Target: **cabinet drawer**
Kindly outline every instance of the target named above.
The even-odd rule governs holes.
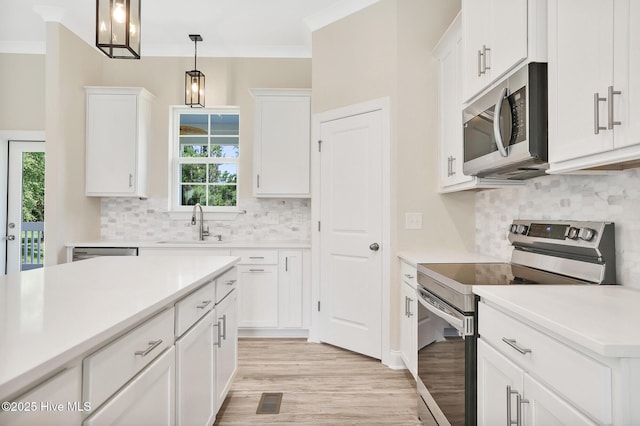
[[[83,402],[90,402],[93,410],[99,406],[114,393],[167,348],[173,346],[173,337],[174,309],[170,308],[151,319],[87,357],[83,361]]]
[[[241,249],[239,250],[232,250],[230,255],[241,257],[239,264],[278,264],[278,250],[245,250]]]
[[[417,286],[417,268],[401,260],[400,265],[401,279],[415,289]]]
[[[202,317],[215,306],[216,286],[214,281],[210,282],[182,299],[175,304],[175,336],[179,337],[185,332]]]
[[[234,267],[226,272],[216,279],[216,303],[218,303],[226,297],[233,289],[237,287],[237,269]]]
[[[612,420],[612,384],[611,369],[588,356],[575,350],[553,338],[483,303],[479,303],[478,320],[480,338],[494,347],[530,374],[550,386],[575,405],[605,424],[610,424]]]

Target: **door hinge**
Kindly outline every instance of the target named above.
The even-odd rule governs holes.
[[[321,230],[321,223],[322,222],[318,221],[318,232],[322,231]]]
[[[318,140],[318,152],[321,152],[321,148],[322,140]]]
[[[320,301],[318,301],[317,304],[317,311],[320,312]]]

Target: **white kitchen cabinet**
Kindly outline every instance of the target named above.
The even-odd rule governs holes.
[[[85,191],[87,196],[118,197],[139,197],[143,198],[147,196],[147,144],[150,136],[151,106],[153,95],[143,88],[89,87],[85,87],[86,95],[86,185]]]
[[[242,328],[261,328],[268,327],[273,328],[278,327],[278,286],[277,265],[238,265],[239,299],[239,319],[238,326]]]
[[[438,72],[438,111],[439,133],[439,192],[443,193],[473,189],[494,188],[509,185],[523,185],[522,181],[514,181],[480,178],[463,174],[464,155],[463,148],[462,83],[462,59],[463,47],[461,22],[463,21],[459,13],[434,49],[433,53],[437,60]]]
[[[462,0],[462,27],[464,55],[463,60],[463,100],[469,100],[520,64],[535,61],[546,62],[547,53],[546,48],[546,0]]]
[[[549,173],[572,172],[578,170],[617,165],[621,168],[626,164],[640,159],[640,30],[636,24],[640,19],[640,5],[630,0],[618,0],[610,1],[598,0],[585,3],[577,0],[549,0]]]
[[[254,162],[254,196],[259,197],[287,197],[306,198],[310,197],[310,120],[311,90],[303,89],[252,89],[251,92],[255,99]]]
[[[230,389],[237,370],[238,324],[238,291],[235,289],[228,294],[216,305],[217,323],[217,333],[216,341],[217,345],[216,354],[216,399],[218,408],[222,405]]]
[[[156,359],[137,376],[117,393],[92,415],[84,421],[83,426],[110,425],[134,425],[138,424],[169,425],[175,425],[175,351],[173,346]]]
[[[212,309],[202,318],[185,334],[175,342],[176,352],[176,405],[177,425],[209,425],[213,423],[217,407],[215,399],[215,382],[216,354],[214,333],[217,337],[217,326],[215,309]],[[214,300],[211,306],[215,304]]]
[[[417,275],[417,271],[415,267],[401,261],[401,276],[400,311],[401,315],[400,320],[400,348],[402,360],[415,378],[417,374],[417,344],[418,336],[417,332],[418,316],[418,303],[416,295]]]
[[[7,399],[12,404],[0,411],[0,424],[10,426],[34,425],[51,426],[56,425],[63,426],[80,424],[84,410],[87,411],[91,407],[82,405],[81,396],[81,366],[77,365],[66,369],[20,396],[16,398]]]
[[[483,302],[479,303],[478,316],[479,331],[477,367],[478,399],[478,425],[504,424],[508,420],[507,413],[511,413],[514,422],[519,406],[526,424],[611,424],[613,409],[613,369],[601,360],[590,357],[505,313]],[[553,418],[554,423],[545,423]]]
[[[290,328],[303,328],[303,254],[301,250],[284,250],[279,252],[278,290],[279,298],[278,304],[279,316],[279,327]]]

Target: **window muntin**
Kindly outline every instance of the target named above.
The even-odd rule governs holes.
[[[172,181],[172,210],[187,210],[198,202],[209,211],[224,211],[237,206],[237,189],[239,150],[239,113],[237,108],[227,108],[221,109],[208,108],[196,111],[191,109],[176,110],[173,121],[179,125],[178,130],[174,129],[173,151],[174,155],[174,177]]]

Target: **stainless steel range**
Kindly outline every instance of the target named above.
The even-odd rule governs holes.
[[[510,263],[426,263],[418,265],[418,297],[420,309],[428,311],[427,319],[418,324],[418,413],[423,424],[454,425],[476,425],[476,384],[477,300],[472,291],[474,285],[512,285],[533,284],[561,285],[616,284],[614,223],[605,222],[515,220],[508,229],[508,239],[513,247]]]

